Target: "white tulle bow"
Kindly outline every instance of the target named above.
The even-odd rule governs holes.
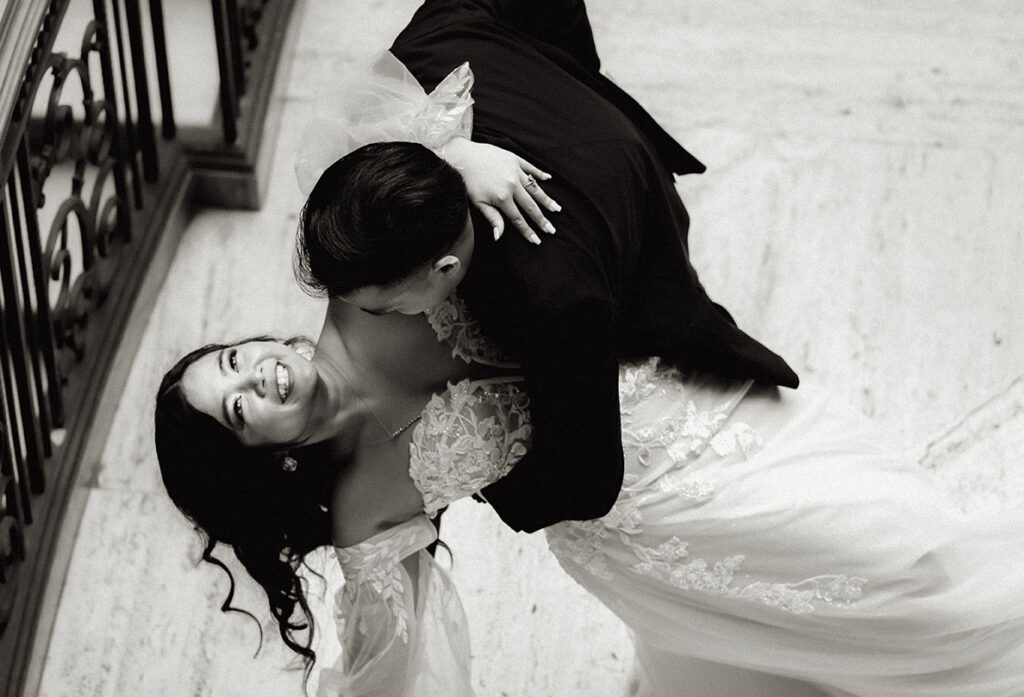
[[[299,189],[308,195],[326,168],[345,155],[362,146],[373,142],[400,141],[416,142],[435,150],[455,136],[470,137],[472,129],[472,96],[473,74],[467,62],[456,68],[428,95],[404,65],[391,52],[385,52],[370,65],[348,72],[339,82],[323,88],[317,98],[316,115],[305,128],[300,144],[295,168]]]

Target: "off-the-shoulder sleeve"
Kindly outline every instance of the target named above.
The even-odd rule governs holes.
[[[473,121],[473,99],[471,95],[474,78],[468,62],[458,66],[428,94],[404,65],[391,52],[384,52],[371,63],[335,71],[329,74],[315,101],[316,116],[305,126],[299,145],[295,168],[300,191],[309,194],[324,170],[341,157],[369,143],[403,141],[415,142],[437,151],[454,136],[471,137]]]
[[[435,694],[457,697],[471,697],[469,640],[465,617],[460,600],[448,575],[425,549],[437,537],[435,527],[426,516],[418,516],[354,546],[335,549],[346,581],[336,597],[335,616],[342,653],[335,665],[321,671],[318,697],[410,697]]]

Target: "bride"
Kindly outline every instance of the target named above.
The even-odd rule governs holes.
[[[550,545],[565,570],[628,623],[654,692],[671,695],[691,658],[800,681],[832,696],[1020,695],[1024,676],[1024,576],[1018,563],[1024,542],[1022,511],[1006,511],[968,520],[941,489],[912,463],[896,459],[857,418],[829,404],[823,396],[679,372],[653,359],[619,366],[619,388],[626,473],[612,511],[598,520],[561,522],[546,529]],[[306,609],[304,591],[295,571],[307,551],[333,543],[347,581],[338,602],[343,658],[321,676],[321,694],[469,695],[468,643],[461,609],[447,576],[425,550],[437,537],[429,518],[451,501],[478,491],[509,473],[531,445],[530,403],[513,364],[494,360],[467,365],[450,356],[495,356],[459,302],[449,299],[431,308],[430,318],[370,314],[333,300],[314,355],[300,342],[253,341],[199,349],[170,370],[158,394],[156,442],[164,481],[172,498],[210,537],[233,546],[242,564],[264,588],[288,644],[309,658],[312,652],[296,640],[295,606]],[[447,170],[439,163],[431,173],[444,179]]]
[[[968,519],[916,463],[896,459],[857,418],[815,395],[678,373],[653,359],[619,369],[627,475],[612,512],[598,520],[561,522],[545,530],[552,550],[566,571],[628,623],[654,694],[673,695],[684,656],[807,682],[828,695],[1011,697],[1024,685],[1024,578],[1019,561],[1024,547],[1024,517],[1019,509]],[[329,320],[312,359],[278,341],[253,341],[198,350],[169,372],[158,395],[156,440],[164,482],[173,500],[211,539],[232,545],[241,563],[265,589],[288,645],[312,659],[295,638],[294,606],[308,609],[296,568],[312,548],[333,543],[346,580],[338,608],[342,659],[320,676],[320,695],[470,695],[468,636],[455,588],[426,549],[438,537],[430,518],[455,499],[470,495],[507,473],[530,445],[529,399],[514,376],[466,377],[436,395],[407,424],[398,406],[413,400],[411,391],[395,390],[386,403],[368,389],[369,381]],[[460,353],[481,350],[471,333],[458,332]],[[472,321],[450,305],[443,308],[452,323]]]

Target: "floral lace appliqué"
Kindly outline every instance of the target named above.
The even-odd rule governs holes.
[[[704,502],[711,499],[715,493],[715,487],[713,482],[691,477],[684,471],[671,471],[658,478],[652,483],[652,487],[660,492],[670,493],[696,503]]]
[[[740,586],[734,585],[735,575],[740,569],[745,557],[741,555],[733,555],[712,563],[700,558],[690,559],[687,544],[675,537],[653,548],[630,544],[639,560],[631,569],[638,574],[656,577],[684,590],[696,590],[720,596],[752,600],[796,614],[810,613],[815,610],[814,601],[824,601],[828,603],[844,602],[849,603],[861,597],[862,587],[866,579],[841,575],[824,575],[793,583],[778,583],[756,582]]]
[[[619,542],[634,554],[637,561],[628,568],[637,575],[652,577],[683,590],[694,590],[712,595],[753,601],[796,614],[814,613],[817,603],[832,605],[840,603],[849,604],[859,599],[867,579],[844,575],[822,575],[791,583],[754,582],[742,585],[736,583],[736,575],[741,569],[745,555],[732,555],[716,560],[691,557],[687,542],[674,536],[654,547],[644,546],[631,537],[637,533],[639,511],[625,512],[613,509],[613,518],[588,521],[567,521],[548,528],[549,547],[561,559],[569,559],[595,577],[611,579],[610,564],[605,551]],[[629,520],[629,525],[616,529],[615,520]],[[616,504],[616,509],[629,509],[630,505]]]
[[[717,482],[695,465],[706,454],[730,461],[744,459],[761,445],[761,435],[747,424],[729,418],[750,383],[732,390],[694,389],[678,371],[661,366],[656,358],[621,368],[619,390],[622,411],[623,440],[627,471],[619,498],[609,513],[598,520],[562,522],[547,529],[549,546],[561,560],[576,565],[592,576],[609,579],[613,569],[655,579],[677,588],[756,602],[798,614],[812,612],[821,604],[851,603],[860,598],[866,579],[843,575],[822,575],[793,582],[740,581],[745,554],[735,554],[716,559],[694,556],[687,542],[674,535],[653,545],[646,543],[645,506],[656,506],[670,496],[676,504],[699,505],[715,498]],[[623,558],[634,557],[633,564],[622,564]]]
[[[627,458],[632,458],[646,467],[653,459],[665,454],[678,465],[698,456],[709,446],[721,456],[741,453],[746,457],[761,444],[759,433],[741,422],[727,423],[731,413],[749,384],[713,406],[699,405],[691,396],[692,392],[678,370],[662,366],[656,357],[643,362],[625,365],[620,369],[619,390],[623,441]],[[655,415],[650,413],[651,402],[663,404],[665,408]]]
[[[410,476],[423,497],[425,513],[430,516],[456,499],[472,494],[508,473],[514,464],[525,455],[532,435],[528,412],[529,400],[511,379],[473,382],[466,379],[450,386],[444,394],[431,399],[412,435],[409,470]]]
[[[390,529],[361,543],[346,548],[334,548],[346,582],[339,592],[340,597],[336,605],[341,623],[354,614],[358,619],[358,629],[365,634],[371,630],[367,623],[380,621],[373,610],[382,606],[393,618],[395,633],[405,642],[408,638],[408,609],[405,600],[405,586],[401,560],[410,554],[429,545],[436,537],[436,532],[428,519],[420,517]]]
[[[478,325],[472,317],[464,300],[454,294],[426,313],[428,321],[440,341],[445,341],[451,346],[452,356],[459,358],[468,363],[475,363],[504,368],[517,368],[517,364],[496,345],[483,335]]]

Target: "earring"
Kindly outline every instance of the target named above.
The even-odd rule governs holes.
[[[288,472],[292,472],[296,471],[298,463],[295,459],[290,456],[284,456],[281,462],[281,467],[283,471]]]

